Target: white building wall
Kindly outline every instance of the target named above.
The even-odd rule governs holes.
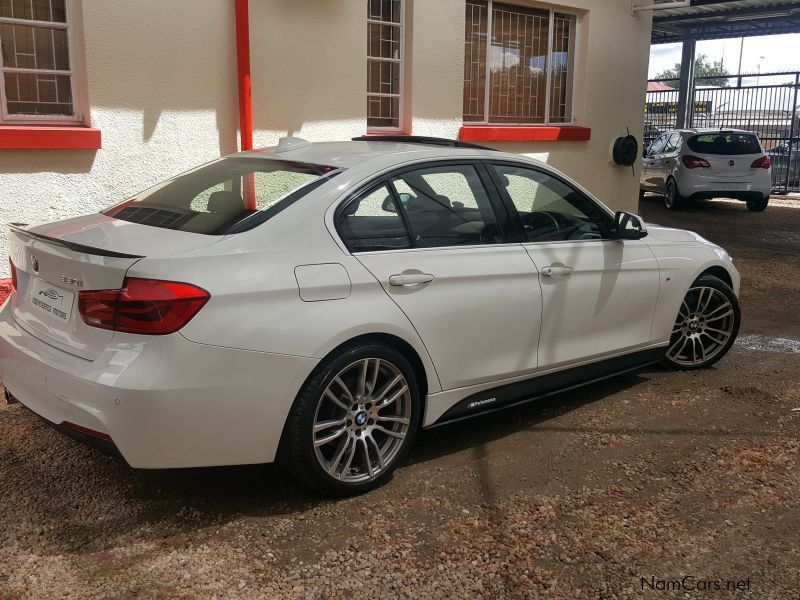
[[[232,0],[82,0],[87,83],[92,125],[102,130],[102,150],[0,150],[0,223],[16,222],[35,223],[96,211],[168,177],[237,149],[238,114],[234,12]],[[366,0],[250,0],[250,12],[255,146],[273,145],[281,135],[292,134],[316,141],[345,139],[366,133]],[[494,143],[500,149],[541,157],[578,180],[614,208],[636,210],[639,174],[610,164],[610,145],[628,127],[640,140],[650,33],[649,15],[631,16],[629,0],[560,0],[561,5],[588,11],[581,19],[575,94],[578,124],[592,128],[591,142]],[[455,138],[461,125],[465,0],[409,0],[413,2],[408,29],[409,76],[406,81],[412,134]],[[4,231],[0,236],[0,255],[7,254]],[[3,276],[7,274],[6,261],[0,261]]]

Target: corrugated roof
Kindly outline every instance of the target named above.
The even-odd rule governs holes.
[[[687,39],[712,39],[800,32],[800,0],[692,0],[692,6],[679,8],[666,8],[654,12],[652,39],[653,44],[677,42]]]

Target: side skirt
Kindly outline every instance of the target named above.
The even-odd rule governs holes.
[[[576,367],[481,391],[465,398],[450,408],[436,421],[427,427],[429,429],[476,416],[483,415],[523,404],[587,385],[625,373],[638,370],[662,360],[668,347],[663,346]]]

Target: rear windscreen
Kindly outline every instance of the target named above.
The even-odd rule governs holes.
[[[265,221],[270,216],[301,197],[338,172],[334,167],[258,158],[232,157],[216,161],[175,177],[139,194],[132,199],[105,210],[103,214],[119,219],[150,226],[202,234],[219,235],[247,230]]]
[[[689,138],[688,143],[689,148],[695,153],[725,155],[754,154],[760,154],[762,151],[758,139],[755,135],[735,133],[714,133],[699,135]]]

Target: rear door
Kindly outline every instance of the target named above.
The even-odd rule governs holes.
[[[650,345],[652,322],[659,290],[659,268],[654,255],[642,240],[611,240],[612,218],[601,206],[568,183],[544,171],[517,164],[491,164],[499,190],[516,213],[515,221],[526,240],[524,245],[541,279],[543,311],[538,357],[540,369],[555,368],[630,352]]]
[[[524,248],[506,239],[507,214],[487,193],[484,186],[486,173],[479,164],[465,163],[431,163],[401,172],[359,195],[337,212],[337,226],[343,239],[353,253],[378,280],[392,300],[402,309],[418,332],[431,356],[444,389],[451,389],[533,372],[537,366],[537,352],[541,314],[541,292],[537,275]]]

